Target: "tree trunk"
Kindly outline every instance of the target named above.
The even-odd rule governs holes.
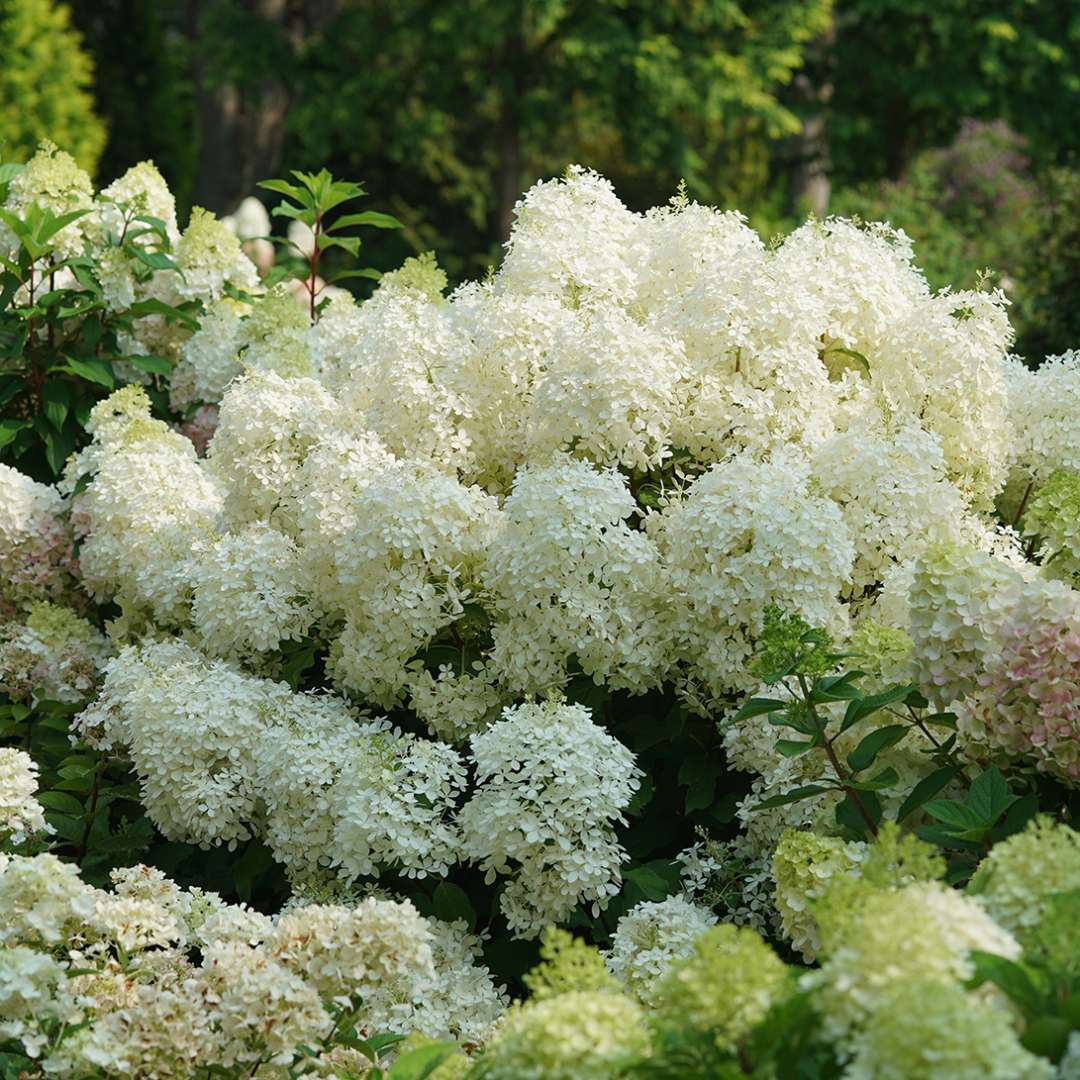
[[[503,87],[496,137],[498,159],[495,189],[495,231],[498,242],[505,242],[509,237],[513,221],[513,210],[520,193],[522,174],[522,155],[519,105],[525,89],[524,64],[526,59],[524,39],[520,31],[516,30],[507,38],[503,71],[508,74]]]
[[[277,176],[280,167],[291,94],[281,71],[268,71],[264,77],[247,83],[219,82],[206,67],[200,42],[204,34],[205,0],[187,0],[187,29],[192,55],[192,75],[198,106],[199,128],[199,156],[193,196],[194,203],[220,214],[231,212],[244,197],[254,193],[257,181]],[[342,0],[240,0],[248,13],[279,28],[292,48],[300,47],[310,34],[335,16]]]
[[[833,93],[831,52],[835,37],[835,27],[830,27],[816,44],[806,68],[797,74],[793,82],[793,87],[804,115],[800,132],[793,138],[794,162],[789,191],[789,209],[799,213],[810,212],[819,217],[827,215],[831,191],[831,163],[827,135],[827,109]]]

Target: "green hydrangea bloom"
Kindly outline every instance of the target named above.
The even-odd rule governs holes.
[[[860,891],[855,898],[842,892],[829,894],[823,904],[823,923],[829,928],[827,957],[820,970],[805,977],[806,987],[817,987],[824,1024],[831,1038],[843,1044],[878,1010],[898,985],[918,980],[961,985],[974,973],[970,955],[974,949],[1014,960],[1020,957],[1019,944],[967,896],[936,881],[915,883],[895,889]]]
[[[787,967],[755,930],[723,923],[706,931],[695,944],[690,956],[674,965],[659,983],[657,990],[656,1023],[660,1030],[688,1030],[710,1033],[717,1049],[723,1052],[733,1052],[786,991],[789,984]]]
[[[434,301],[441,299],[448,283],[447,275],[438,265],[433,250],[406,259],[400,268],[384,274],[380,281],[380,289],[403,289],[417,292]]]
[[[1023,1048],[1013,1030],[1010,1013],[969,996],[959,985],[914,979],[897,982],[854,1041],[854,1056],[844,1074],[846,1080],[1051,1080],[1055,1074],[1053,1065]]]
[[[832,655],[832,640],[827,631],[813,627],[797,613],[790,614],[771,604],[764,613],[764,628],[758,642],[757,654],[751,667],[752,674],[769,683],[794,670],[812,679],[832,670],[837,664]]]
[[[620,983],[608,970],[598,949],[564,930],[552,927],[544,932],[541,947],[541,963],[524,977],[524,982],[531,992],[534,1000],[541,1000],[571,991],[602,992],[620,992]]]
[[[566,993],[513,1006],[506,1015],[497,1033],[487,1046],[480,1061],[479,1074],[487,1080],[610,1080],[626,1066],[646,1056],[649,1051],[649,1039],[644,1014],[640,1005],[626,995],[591,991],[571,991]]]
[[[913,640],[906,631],[865,619],[851,635],[846,650],[860,654],[857,660],[858,667],[883,683],[901,682],[909,678],[914,648]]]
[[[1050,894],[1080,889],[1080,833],[1040,815],[1026,829],[995,845],[979,865],[968,886],[968,890],[998,923],[1022,939],[1041,922]]]
[[[1080,577],[1080,473],[1070,469],[1058,468],[1053,471],[1045,483],[1037,490],[1023,518],[1024,532],[1042,538],[1045,559],[1050,573],[1065,580],[1074,580]]]
[[[910,833],[903,833],[896,823],[890,821],[883,824],[873,844],[864,847],[863,856],[848,872],[834,875],[824,885],[822,892],[824,898],[815,911],[819,935],[824,951],[831,951],[842,940],[850,925],[851,912],[859,910],[870,895],[877,892],[898,889],[913,883],[937,881],[944,877],[947,867],[946,861],[939,851]]]
[[[772,874],[776,887],[774,899],[784,934],[807,962],[811,962],[822,948],[819,923],[816,914],[817,905],[839,878],[855,870],[866,856],[867,846],[863,843],[849,843],[839,838],[822,836],[810,831],[787,829],[781,836],[772,859]]]

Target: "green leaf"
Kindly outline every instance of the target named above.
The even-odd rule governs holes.
[[[476,926],[476,912],[465,891],[451,882],[443,881],[436,886],[433,896],[434,910],[436,917],[445,922],[464,921],[470,930]]]
[[[164,358],[150,355],[129,355],[124,358],[138,368],[150,374],[155,374],[167,376],[172,373],[172,364]]]
[[[878,694],[865,696],[851,701],[846,711],[841,730],[845,730],[866,717],[887,706],[904,700],[909,694],[912,688],[908,685],[898,685],[890,688]]]
[[[68,225],[90,213],[89,208],[71,211],[60,215],[53,215],[50,211],[37,231],[36,238],[40,243],[45,243],[60,231]]]
[[[649,866],[643,865],[623,871],[623,879],[635,885],[648,900],[655,901],[663,900],[670,894],[672,890],[668,882]]]
[[[68,842],[74,844],[80,842],[85,830],[85,824],[81,817],[82,809],[80,805],[79,818],[57,812],[49,812],[47,816],[48,823],[53,827],[58,835]]]
[[[807,741],[798,740],[778,739],[775,745],[775,749],[783,756],[787,758],[792,758],[800,756],[812,749],[817,745],[813,740]]]
[[[64,363],[54,369],[78,376],[98,384],[110,390],[115,386],[115,379],[110,363],[103,359],[96,357],[81,359],[65,356]]]
[[[192,314],[192,310],[197,310],[199,305],[195,302],[189,302],[183,305],[172,305],[155,298],[148,298],[136,302],[128,308],[127,315],[133,318],[139,318],[151,315],[160,315],[165,318],[167,322],[181,322],[190,329],[197,330],[200,324],[198,319]]]
[[[361,243],[359,237],[341,237],[333,236],[323,232],[318,236],[317,243],[318,249],[322,251],[332,247],[339,247],[355,258],[358,254]]]
[[[294,691],[298,690],[303,673],[315,663],[316,645],[315,641],[307,640],[287,656],[281,669],[286,680]]]
[[[826,354],[833,353],[839,353],[857,361],[864,369],[869,376],[871,370],[869,362],[862,353],[845,347],[835,346],[826,350]]]
[[[282,179],[271,179],[258,182],[256,186],[271,191],[281,194],[298,201],[305,195],[304,191],[300,188]]]
[[[826,703],[859,698],[863,695],[855,683],[864,673],[860,671],[849,671],[839,676],[825,676],[816,680],[811,692],[811,700],[815,703]]]
[[[30,422],[23,420],[16,420],[6,419],[0,421],[0,448],[5,446],[14,441],[20,432],[30,427]]]
[[[736,722],[785,709],[789,706],[791,702],[767,698],[753,698],[745,703],[734,715],[733,721]]]
[[[912,790],[903,803],[897,813],[896,819],[898,823],[919,808],[961,774],[955,767],[943,767],[920,780]]]
[[[49,809],[72,815],[77,817],[83,815],[83,805],[72,796],[55,790],[50,790],[37,793],[36,798],[44,806]]]
[[[717,764],[705,755],[695,755],[685,759],[680,767],[677,779],[679,784],[687,788],[684,810],[688,813],[707,808],[713,802],[718,774]]]
[[[312,209],[307,209],[286,203],[282,203],[271,209],[271,216],[288,218],[301,221],[310,226],[314,225],[316,212]]]
[[[965,830],[973,829],[989,825],[980,814],[969,806],[953,800],[933,800],[924,804],[924,811],[937,820],[954,829]]]
[[[983,824],[992,825],[1011,806],[1018,801],[1018,797],[1010,793],[1006,780],[996,768],[990,768],[979,775],[972,783],[971,788],[966,800],[968,806],[978,814]]]
[[[1021,1045],[1031,1052],[1047,1059],[1056,1064],[1064,1055],[1068,1045],[1072,1027],[1068,1020],[1057,1016],[1041,1016],[1031,1021],[1020,1038]]]
[[[887,767],[868,780],[850,781],[846,785],[857,790],[871,792],[891,788],[895,786],[899,780],[899,774],[893,767]]]
[[[970,985],[973,990],[988,981],[999,987],[1015,1003],[1028,1013],[1036,1016],[1045,1009],[1044,996],[1034,984],[1028,971],[1020,964],[999,955],[972,949],[970,956],[974,966],[974,975]]]
[[[899,742],[909,731],[908,725],[900,724],[881,727],[867,734],[847,757],[847,763],[854,772],[858,772],[870,766],[881,751]]]
[[[371,268],[361,268],[363,269],[344,270],[331,275],[326,281],[327,284],[333,284],[339,281],[351,279],[368,279],[378,281],[383,276],[381,272]]]
[[[412,1050],[399,1056],[394,1062],[387,1076],[387,1080],[424,1080],[432,1074],[439,1065],[457,1052],[459,1048],[456,1043],[435,1043]]]
[[[75,447],[75,436],[71,432],[57,433],[49,432],[45,437],[46,458],[54,475],[59,475],[63,470],[65,463]]]
[[[784,794],[771,797],[756,804],[752,809],[757,810],[767,809],[785,805],[818,795],[830,790],[827,786],[819,784],[811,784],[798,787]]]
[[[871,838],[872,833],[850,791],[837,805],[835,812],[835,820],[854,837],[867,839]],[[859,801],[875,825],[881,824],[882,816],[880,802],[873,791],[859,792]]]
[[[333,228],[342,228],[354,226],[371,226],[382,229],[402,228],[403,224],[396,218],[391,215],[374,211],[366,211],[360,213],[345,215],[335,220]]]
[[[148,251],[140,245],[130,244],[125,246],[126,251],[148,267],[154,270],[178,269],[176,262],[164,253]]]

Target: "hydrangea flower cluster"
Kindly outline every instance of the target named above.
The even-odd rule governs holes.
[[[28,856],[0,854],[0,898],[6,915],[0,933],[0,1038],[14,1040],[52,1076],[193,1076],[198,1070],[242,1068],[251,1076],[267,1065],[285,1068],[309,1053],[330,1055],[344,1048],[335,1039],[349,1030],[344,1018],[371,1034],[400,1024],[435,1038],[480,1037],[500,1014],[506,1001],[479,960],[479,942],[460,926],[423,919],[409,903],[370,897],[349,905],[299,905],[273,919],[199,889],[182,889],[155,868],[137,865],[114,871],[111,892],[82,883],[77,868],[48,854]],[[44,833],[33,762],[18,750],[0,755],[0,835],[19,843],[27,832]]]
[[[411,260],[362,305],[336,295],[313,323],[284,288],[243,300],[258,281],[237,232],[200,210],[181,236],[167,192],[151,167],[138,167],[99,196],[49,150],[10,187],[94,211],[72,225],[71,244],[124,228],[123,205],[164,220],[183,274],[134,276],[107,264],[109,303],[199,301],[207,312],[193,335],[155,314],[139,318],[124,349],[176,360],[170,400],[201,432],[206,454],[155,415],[144,388],[126,385],[91,411],[90,444],[72,458],[55,490],[0,466],[0,685],[14,699],[49,697],[84,706],[74,726],[89,747],[129,758],[149,817],[167,839],[209,847],[264,842],[301,895],[356,893],[357,903],[297,903],[275,920],[132,870],[104,894],[45,854],[0,866],[0,905],[9,910],[0,985],[20,985],[19,1039],[45,1048],[37,1014],[83,1025],[54,1055],[58,1074],[182,1074],[204,1064],[284,1066],[295,1045],[317,1042],[334,1000],[360,994],[372,1025],[483,1039],[503,1004],[463,926],[431,927],[411,908],[364,890],[473,865],[500,891],[500,913],[518,937],[600,911],[620,891],[624,825],[643,778],[613,692],[642,695],[673,688],[692,723],[726,717],[764,676],[751,662],[777,606],[831,635],[839,650],[868,650],[867,684],[908,681],[957,718],[957,751],[971,762],[1027,765],[1073,787],[1080,781],[1080,594],[1072,586],[1076,520],[1072,473],[1080,452],[1080,368],[1071,354],[1030,373],[1007,356],[1011,335],[999,292],[931,293],[902,232],[836,220],[810,223],[768,248],[740,217],[688,202],[633,214],[601,177],[579,168],[524,195],[503,264],[487,281],[451,291],[431,259]],[[824,1007],[849,1076],[904,1075],[913,1060],[952,1062],[998,1018],[965,988],[973,948],[1012,960],[1020,955],[1018,864],[1033,863],[1018,840],[978,874],[968,897],[919,874],[871,881],[872,852],[835,836],[836,789],[757,813],[756,804],[820,778],[824,749],[778,757],[775,727],[762,715],[724,725],[728,763],[752,776],[732,847],[683,861],[702,899],[729,874],[754,883],[754,902],[715,905],[737,928],[685,895],[639,905],[620,920],[595,982],[513,1009],[487,1048],[485,1076],[602,1076],[650,1047],[643,1004],[660,1041],[688,1027],[731,1055],[791,988],[790,972],[756,932],[774,927],[821,969],[803,983]],[[973,1014],[914,1052],[890,1014],[915,982],[952,1017],[969,1001]],[[927,771],[929,736],[914,732],[876,758],[898,778],[875,797],[889,815]],[[1005,1020],[985,1042],[1018,1076],[1042,1076]],[[11,781],[12,835],[36,829],[23,786]],[[93,975],[68,975],[62,941],[100,962]],[[87,594],[108,613],[107,637],[85,620]],[[862,728],[834,740],[841,759],[857,749]],[[592,684],[616,708],[586,708]]]
[[[470,740],[477,776],[477,789],[460,814],[464,848],[487,872],[489,883],[500,873],[512,873],[500,902],[512,930],[533,935],[552,921],[562,922],[582,899],[597,910],[620,889],[618,869],[625,856],[613,831],[638,786],[639,771],[630,752],[593,722],[586,708],[552,702],[507,708],[501,720]]]

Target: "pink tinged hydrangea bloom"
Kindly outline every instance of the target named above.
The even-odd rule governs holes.
[[[957,707],[959,729],[972,757],[1003,757],[1030,762],[1038,770],[1068,781],[1080,781],[1080,610],[1041,614],[1033,618],[1023,605],[1000,631],[998,649],[977,677],[977,689]]]

